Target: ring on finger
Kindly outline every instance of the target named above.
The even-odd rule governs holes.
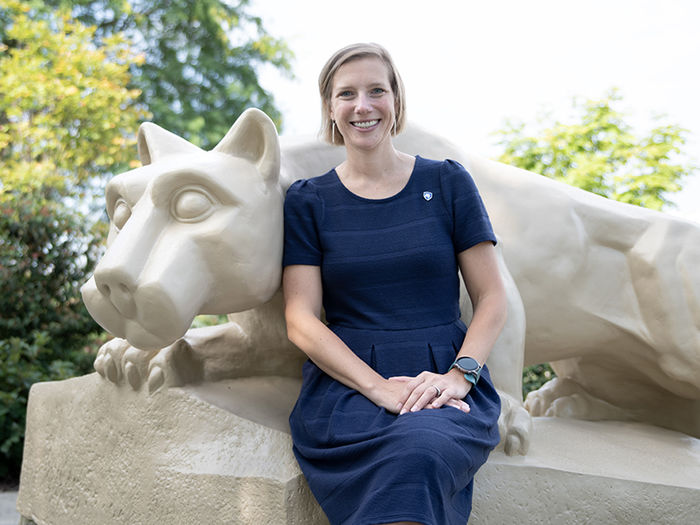
[[[438,386],[434,385],[430,385],[436,390],[436,396],[434,397],[439,397],[441,394],[441,390]]]

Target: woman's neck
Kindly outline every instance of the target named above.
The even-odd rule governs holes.
[[[414,157],[398,151],[393,146],[389,140],[388,147],[378,148],[370,151],[347,148],[346,160],[335,169],[338,175],[345,186],[352,191],[362,196],[370,198],[380,198],[393,195],[402,189],[405,185],[413,168]]]
[[[342,177],[359,182],[363,180],[375,180],[379,178],[390,177],[403,171],[408,156],[396,150],[390,140],[384,146],[370,150],[363,150],[351,148],[347,148],[346,159],[338,168]]]

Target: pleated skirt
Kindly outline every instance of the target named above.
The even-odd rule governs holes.
[[[500,400],[485,366],[480,380],[465,399],[472,409],[468,414],[450,406],[397,415],[377,406],[361,394],[328,376],[309,360],[304,364],[301,392],[290,418],[295,455],[314,495],[333,525],[369,525],[402,521],[413,521],[429,525],[464,525],[470,515],[474,475],[499,441],[497,420],[500,412]],[[405,330],[366,330],[333,325],[329,326],[359,357],[385,378],[400,375],[414,376],[425,370],[442,373],[448,370],[462,344],[466,331],[464,324],[458,320],[449,324]]]

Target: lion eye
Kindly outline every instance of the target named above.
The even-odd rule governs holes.
[[[121,198],[116,201],[112,215],[112,222],[117,230],[121,230],[131,216],[131,209],[124,199]]]
[[[197,222],[205,219],[215,210],[215,202],[211,196],[205,191],[199,188],[184,188],[175,195],[172,201],[171,210],[174,217],[179,220],[185,222]]]

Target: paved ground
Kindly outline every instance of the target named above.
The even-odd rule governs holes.
[[[20,517],[16,510],[16,506],[17,491],[13,492],[0,492],[0,525],[18,525]]]

